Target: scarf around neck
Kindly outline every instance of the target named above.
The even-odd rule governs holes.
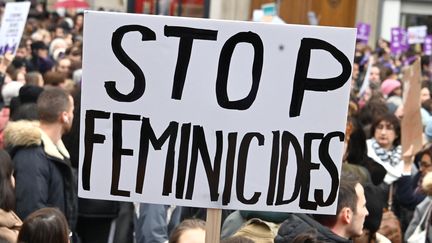
[[[372,147],[377,156],[384,162],[382,163],[388,163],[394,167],[394,166],[398,165],[401,161],[401,155],[402,151],[401,149],[401,145],[399,145],[390,149],[391,150],[386,150],[380,146],[374,138],[372,140]]]

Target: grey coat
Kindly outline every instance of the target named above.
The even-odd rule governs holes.
[[[404,235],[405,241],[413,234],[417,226],[419,225],[423,215],[427,213],[427,210],[431,204],[431,199],[427,196],[421,203],[417,205],[416,209],[415,209],[413,217]],[[432,226],[430,223],[428,233],[427,242],[432,242]]]

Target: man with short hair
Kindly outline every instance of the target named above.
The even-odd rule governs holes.
[[[312,232],[317,235],[317,239],[327,242],[338,242],[345,243],[352,242],[350,238],[362,235],[363,231],[363,224],[368,213],[363,187],[358,181],[348,177],[342,176],[339,190],[338,203],[336,215],[318,215],[310,216],[303,214],[292,214],[283,222],[275,239],[275,243],[283,243],[290,242],[297,236],[305,232]]]
[[[72,62],[69,58],[65,57],[62,57],[57,60],[55,67],[55,72],[61,73],[62,74],[67,78],[71,78],[71,70]]]
[[[70,131],[72,123],[73,117],[74,104],[72,96],[68,94],[60,88],[48,88],[40,94],[37,103],[37,108],[40,124],[34,122],[24,121],[11,122],[5,130],[5,143],[11,154],[15,167],[16,189],[16,210],[18,215],[23,219],[36,210],[45,207],[58,207],[65,215],[72,230],[76,222],[76,202],[77,198],[76,193],[76,184],[69,158],[70,156],[61,139],[62,135]]]

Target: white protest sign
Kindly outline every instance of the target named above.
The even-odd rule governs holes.
[[[408,27],[407,31],[408,33],[408,43],[411,44],[415,44],[424,43],[424,40],[427,35],[427,26],[410,26],[412,27]]]
[[[31,2],[20,2],[14,3],[9,1],[6,5],[0,28],[0,55],[4,55],[9,50],[14,56],[18,48],[23,32],[28,14],[30,7]]]
[[[311,212],[331,214],[336,211],[338,185],[342,158],[356,29],[258,23],[86,11],[85,15],[81,115],[79,179],[79,197],[215,208],[296,212]]]

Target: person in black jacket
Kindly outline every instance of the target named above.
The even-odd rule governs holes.
[[[401,226],[403,231],[405,231],[409,224],[413,216],[415,208],[425,199],[426,195],[422,187],[422,183],[424,176],[428,173],[432,171],[432,147],[429,145],[417,153],[415,157],[415,160],[419,166],[419,170],[416,174],[412,174],[412,167],[415,166],[411,161],[404,162],[404,172],[400,178],[396,182],[395,204],[396,214],[401,222]]]
[[[313,232],[316,236],[317,240],[327,242],[336,242],[345,243],[352,242],[350,238],[362,235],[365,218],[368,214],[368,210],[366,208],[366,202],[363,187],[358,181],[345,176],[342,176],[339,190],[338,203],[336,215],[314,215],[312,216],[304,214],[291,214],[282,224],[275,239],[275,243],[286,243],[291,242],[300,234],[307,232]]]
[[[43,91],[38,99],[37,107],[40,125],[36,122],[23,121],[11,122],[7,127],[5,131],[5,144],[10,152],[15,167],[16,189],[16,209],[17,213],[21,218],[25,218],[30,214],[38,209],[46,207],[55,207],[61,210],[67,218],[70,229],[74,231],[77,215],[77,207],[76,180],[69,160],[70,156],[61,139],[61,136],[69,131],[72,125],[74,105],[73,104],[73,98],[63,90],[59,88],[51,88]]]

